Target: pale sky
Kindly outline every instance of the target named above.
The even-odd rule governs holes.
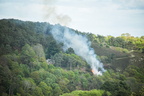
[[[123,33],[129,33],[133,36],[144,36],[144,0],[0,0],[0,19],[7,18],[11,18],[23,20],[44,22],[48,22],[52,24],[59,23],[67,24],[68,27],[84,32],[88,32],[92,33],[106,36],[109,35],[115,36],[119,36]]]

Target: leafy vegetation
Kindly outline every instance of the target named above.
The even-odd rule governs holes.
[[[85,35],[91,42],[91,47],[94,49],[98,56],[97,57],[104,65],[104,66],[107,71],[101,76],[97,76],[92,74],[90,66],[87,63],[82,57],[76,55],[72,47],[65,51],[62,50],[63,44],[56,42],[50,32],[51,28],[56,25],[51,25],[48,23],[44,23],[23,21],[12,19],[4,19],[0,21],[0,95],[3,96],[143,96],[144,92],[144,64],[143,66],[144,58],[144,36],[140,37],[134,37],[127,33],[122,35],[118,37],[96,35],[88,33],[82,33],[78,31],[74,30],[77,34]]]
[[[80,91],[74,91],[71,93],[66,93],[62,95],[59,96],[110,96],[111,94],[109,92],[101,90],[94,90],[88,91],[84,91],[78,90]]]

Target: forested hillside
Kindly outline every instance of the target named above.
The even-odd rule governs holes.
[[[106,71],[101,75],[97,75],[92,73],[91,67],[85,59],[81,56],[77,55],[73,48],[69,47],[67,50],[63,50],[64,43],[58,42],[53,35],[51,30],[56,27],[59,26],[60,28],[59,32],[63,33],[65,27],[60,25],[54,25],[44,22],[38,22],[22,21],[14,19],[2,19],[0,22],[0,96],[144,96],[144,36],[140,37],[134,37],[127,33],[123,34],[119,37],[107,36],[96,35],[89,33],[83,33],[73,29],[67,28],[78,34],[87,38],[91,47],[93,48],[95,53],[97,54],[96,57],[103,65]],[[83,45],[78,47],[83,48]]]

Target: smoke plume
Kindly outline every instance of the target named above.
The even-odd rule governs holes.
[[[103,65],[100,61],[96,59],[96,54],[94,52],[93,48],[90,47],[91,43],[86,37],[76,33],[73,31],[66,27],[61,27],[60,25],[56,25],[52,28],[51,32],[54,38],[58,43],[62,43],[64,44],[63,49],[65,52],[68,48],[72,47],[70,48],[74,48],[73,49],[78,56],[80,56],[87,61],[88,65],[89,63],[92,69],[93,74],[100,75],[102,75],[102,72],[106,71],[105,70],[103,67]]]
[[[44,13],[44,20],[46,20],[51,23],[54,24],[60,24],[66,26],[71,22],[71,18],[67,15],[62,14],[58,14],[57,10],[55,9],[58,9],[54,6],[54,2],[55,4],[56,0],[44,0],[44,9],[43,7]]]

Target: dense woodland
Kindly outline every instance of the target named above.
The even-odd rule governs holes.
[[[0,22],[0,96],[144,96],[144,36],[140,37],[134,37],[127,33],[125,33],[118,37],[108,36],[95,35],[90,33],[82,33],[77,30],[69,29],[74,31],[78,34],[86,36],[91,43],[91,47],[93,48],[95,52],[98,56],[96,58],[100,60],[104,64],[104,68],[106,69],[102,76],[93,75],[90,67],[88,63],[81,57],[76,55],[72,47],[65,51],[62,50],[63,44],[61,43],[57,43],[50,32],[51,28],[55,26],[45,22],[36,22],[22,21],[14,19],[2,19]]]

